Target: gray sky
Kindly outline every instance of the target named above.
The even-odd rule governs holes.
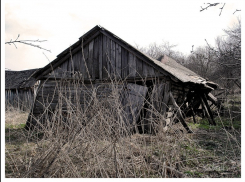
[[[48,64],[48,60],[43,53],[45,53],[50,61],[54,60],[56,56],[69,46],[76,42],[81,36],[96,25],[101,25],[133,46],[137,44],[141,46],[146,46],[154,42],[161,43],[163,40],[168,41],[172,44],[178,44],[175,50],[188,54],[192,45],[198,46],[206,44],[204,39],[207,39],[210,44],[214,44],[214,39],[219,35],[224,35],[222,29],[230,27],[237,21],[237,17],[241,16],[241,12],[237,12],[233,15],[234,11],[241,8],[242,4],[242,0],[234,0],[226,3],[221,16],[219,16],[221,4],[216,7],[212,7],[200,13],[200,6],[205,7],[204,1],[192,0],[194,1],[154,0],[74,0],[50,1],[5,0],[5,8],[3,8],[5,17],[5,42],[15,38],[20,34],[20,40],[33,39],[47,40],[47,42],[38,44],[47,49],[51,50],[51,53],[29,46],[17,44],[17,49],[12,45],[5,45],[5,66],[2,61],[2,67],[14,70],[22,70],[42,67]]]

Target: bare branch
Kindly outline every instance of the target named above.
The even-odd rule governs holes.
[[[220,8],[221,10],[219,16],[220,16],[224,7],[226,3],[225,2],[222,8]]]
[[[233,14],[234,14],[238,11],[242,11],[237,9],[236,10]]]
[[[39,45],[35,44],[32,43],[39,43],[47,41],[48,40],[38,40],[40,39],[34,40],[18,40],[20,36],[19,33],[17,37],[13,42],[12,38],[9,42],[5,42],[5,44],[11,45],[13,44],[16,48],[17,49],[16,43],[26,44],[27,45],[41,49],[46,51],[51,52],[51,51],[44,48]]]
[[[189,52],[193,53],[194,52],[193,47],[194,49],[194,45],[192,45],[192,50]]]
[[[209,7],[216,6],[221,3],[216,3],[210,4],[212,3],[206,3],[209,4],[207,7],[203,8],[202,7],[201,5],[202,10],[201,8],[200,12],[202,12],[203,10],[207,10]]]

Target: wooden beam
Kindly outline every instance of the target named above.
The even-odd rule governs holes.
[[[212,121],[213,125],[216,125],[213,115],[213,114],[208,104],[207,99],[206,93],[203,93],[204,102],[206,106],[207,110]]]
[[[194,123],[197,123],[195,117],[195,113],[192,107],[191,108],[191,109],[193,120]]]
[[[164,93],[163,102],[162,111],[163,113],[161,114],[165,114],[166,112],[168,103],[170,98],[169,99],[170,93],[169,88],[169,84],[166,83],[164,89]]]
[[[173,105],[177,110],[177,114],[176,112],[178,118],[183,126],[187,131],[189,133],[193,133],[193,131],[189,128],[184,119],[182,115],[180,107],[178,106],[171,92],[170,93],[170,98]]]
[[[213,116],[209,107],[207,101],[204,96],[204,94],[200,94],[200,96],[202,104],[204,111],[208,118],[209,124],[212,125],[216,125],[216,123],[214,121]]]

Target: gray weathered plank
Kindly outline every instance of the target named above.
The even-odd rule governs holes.
[[[111,72],[111,39],[107,37],[106,50],[106,54],[107,54],[106,58],[107,66],[107,73],[110,78]]]
[[[137,57],[136,58],[136,76],[143,77],[143,67],[142,62],[143,64],[142,60]]]
[[[103,41],[102,36],[99,36],[98,39],[98,47],[99,51],[98,49],[99,53],[99,61],[98,59],[99,63],[99,79],[102,79],[103,65]]]
[[[107,65],[107,58],[108,54],[107,49],[107,36],[103,35],[103,59],[102,70],[102,74],[103,78],[108,78],[108,75],[107,68],[108,70]]]
[[[145,77],[149,76],[148,73],[148,64],[144,63],[145,64],[142,64],[143,73],[143,77]]]
[[[84,54],[84,59],[83,60],[84,64],[83,71],[84,79],[85,79],[89,78],[88,73],[89,75],[88,64],[88,53],[89,49],[88,45],[86,45],[83,50]]]
[[[93,65],[94,67],[93,60],[93,54],[94,40],[91,40],[90,44],[89,42],[89,54],[88,52],[89,56],[88,61],[88,67],[90,79],[91,77],[93,80],[94,76],[94,75],[93,71],[94,73]]]
[[[181,112],[181,110],[177,104],[171,92],[170,93],[170,99],[172,103],[175,108],[176,110],[177,108],[177,113],[176,113],[178,118],[183,126],[187,131],[189,133],[193,133],[193,132],[188,126],[185,121]]]
[[[128,51],[126,49],[122,48],[121,52],[122,50],[122,78],[126,78],[128,75]]]
[[[116,50],[115,52],[115,42],[111,40],[111,49],[110,56],[111,54],[110,58],[110,62],[111,68],[110,67],[111,73],[111,77],[114,78],[115,76],[116,63],[115,56],[116,58],[115,54]]]
[[[129,53],[128,58],[129,72],[129,77],[135,77],[136,75],[136,64],[135,55],[134,55],[131,53]]]
[[[148,65],[147,68],[148,66],[147,72],[148,70],[148,76],[155,76],[154,69],[152,66]]]
[[[124,97],[122,101],[123,105],[124,105],[125,111],[127,114],[127,119],[126,124],[136,125],[136,123],[139,117],[141,109],[143,108],[145,97],[148,90],[148,88],[147,87],[129,83],[128,85],[127,83],[127,87],[124,91],[123,97],[124,95]]]
[[[79,56],[81,55],[78,54],[76,54],[71,57],[73,57],[74,71],[76,72],[80,71],[80,63]]]
[[[98,80],[99,76],[99,46],[98,48],[99,44],[99,37],[96,37],[94,40],[93,60],[93,74],[92,78],[97,78]]]
[[[122,77],[121,72],[122,72],[121,59],[122,58],[121,51],[121,46],[117,44],[116,45],[116,73],[117,77],[121,78]]]

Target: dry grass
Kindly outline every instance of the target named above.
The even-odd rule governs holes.
[[[62,115],[61,107],[59,107],[47,118],[45,123],[40,122],[38,127],[33,130],[28,131],[24,129],[24,124],[27,118],[27,113],[22,113],[18,111],[6,111],[5,126],[5,137],[6,145],[5,152],[6,156],[5,173],[5,177],[48,177],[71,178],[112,177],[127,178],[132,177],[155,178],[162,177],[166,178],[177,177],[241,177],[241,138],[240,131],[234,128],[228,129],[219,125],[215,128],[210,127],[204,128],[190,124],[195,134],[187,134],[181,124],[170,125],[167,131],[160,130],[155,134],[146,134],[132,133],[125,121],[125,114],[123,106],[119,102],[120,97],[115,86],[109,98],[103,101],[99,100],[93,90],[90,92],[91,97],[86,108],[79,108],[73,105],[69,99],[61,95],[59,102],[67,104],[67,116]],[[157,121],[154,126],[159,127]]]
[[[8,108],[5,113],[5,124],[8,125],[12,125],[14,126],[25,123],[29,114],[28,112],[21,111],[16,109],[12,107],[8,107]]]

